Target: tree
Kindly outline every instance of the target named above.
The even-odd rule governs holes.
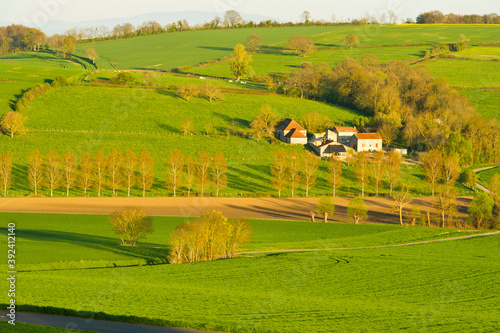
[[[127,207],[113,214],[109,219],[113,231],[120,236],[122,246],[128,245],[131,246],[135,246],[138,240],[146,237],[146,234],[154,232],[151,218],[144,213],[143,209],[130,207]],[[127,245],[126,239],[128,241]]]
[[[50,190],[50,196],[53,197],[53,190],[57,189],[61,184],[62,177],[61,164],[60,160],[59,155],[56,151],[49,151],[45,158],[44,164],[45,178],[47,182],[48,186]]]
[[[333,197],[337,196],[336,195],[336,190],[342,186],[342,180],[343,182],[342,175],[343,173],[342,164],[341,160],[336,157],[332,155],[330,159],[329,158],[328,171],[328,180],[331,187],[332,185],[333,193]]]
[[[356,34],[352,33],[348,35],[342,41],[350,48],[359,44],[359,39]]]
[[[481,192],[477,193],[470,205],[468,209],[469,217],[468,221],[472,223],[475,228],[481,228],[483,221],[491,218],[494,205],[494,200],[487,193],[481,191]]]
[[[120,85],[124,85],[128,86],[129,85],[133,85],[135,82],[135,77],[132,73],[128,72],[121,72],[123,73],[119,73],[117,76],[113,76],[110,80],[110,83],[113,84]]]
[[[130,150],[126,150],[123,156],[123,160],[122,169],[125,180],[127,187],[127,197],[130,197],[130,193],[131,187],[135,185],[136,179],[135,174],[137,167],[138,162],[136,154]]]
[[[443,173],[445,184],[452,186],[458,177],[459,173],[459,170],[457,158],[454,156],[447,156],[443,163]]]
[[[142,78],[145,86],[152,86],[154,82],[154,75],[151,71],[147,71],[143,73],[143,77]]]
[[[444,229],[447,219],[451,225],[451,221],[456,212],[456,208],[457,204],[456,199],[456,192],[453,186],[448,184],[444,184],[438,188],[438,194],[436,200],[436,206],[440,213],[441,217],[442,226]]]
[[[139,180],[140,186],[143,192],[143,198],[146,194],[146,190],[151,188],[154,182],[154,159],[150,155],[149,151],[143,150],[139,153],[138,162],[138,166]]]
[[[10,133],[11,138],[13,138],[15,134],[22,134],[26,132],[25,123],[27,121],[27,117],[18,112],[12,111],[6,113],[2,118],[0,122],[0,127],[4,133]]]
[[[459,40],[457,44],[457,51],[462,51],[467,49],[468,48],[469,38],[468,40],[464,34],[460,34],[459,36]]]
[[[498,204],[500,191],[500,174],[496,173],[495,173],[488,183],[488,187],[491,192],[496,203]]]
[[[333,123],[329,117],[325,115],[322,115],[315,111],[310,111],[303,116],[301,120],[301,124],[303,124],[305,128],[308,132],[314,133],[323,132],[328,128],[330,128]],[[301,87],[296,85],[297,88],[302,92]],[[291,82],[293,81],[288,81]]]
[[[188,156],[186,160],[186,185],[188,188],[188,198],[190,195],[191,189],[193,185],[195,179],[196,167],[195,163],[192,157]]]
[[[214,125],[210,122],[206,122],[208,123],[205,123],[204,127],[206,135],[208,138],[215,130]]]
[[[282,149],[275,151],[273,157],[273,164],[271,167],[271,172],[273,176],[271,180],[273,186],[278,192],[278,196],[281,197],[281,193],[287,186],[286,176],[287,158],[287,152]]]
[[[287,48],[291,50],[300,53],[304,58],[308,52],[309,53],[316,51],[315,50],[315,46],[314,42],[311,38],[303,36],[294,36],[289,40],[287,44]]]
[[[263,41],[262,37],[258,35],[252,34],[252,35],[248,37],[244,44],[246,48],[247,49],[251,52],[255,52],[263,45]]]
[[[122,155],[117,149],[112,149],[108,155],[106,159],[107,171],[109,178],[109,184],[112,190],[112,195],[116,197],[116,190],[120,187],[122,180],[121,170],[122,162]]]
[[[335,212],[335,207],[333,203],[333,199],[329,197],[321,197],[318,203],[317,208],[317,213],[320,215],[324,215],[324,222],[327,223],[328,217],[329,215],[333,215]]]
[[[0,185],[3,189],[3,196],[5,197],[7,194],[7,189],[10,188],[12,180],[11,176],[12,174],[12,154],[9,150],[0,155]]]
[[[303,177],[306,189],[306,197],[308,197],[309,189],[310,188],[314,187],[316,179],[316,175],[318,168],[318,159],[315,154],[307,151],[303,154],[301,163],[302,165],[302,169]]]
[[[465,169],[460,175],[458,181],[459,179],[459,182],[470,188],[474,188],[478,178],[478,176],[473,170],[469,169]]]
[[[176,190],[180,187],[181,183],[184,166],[184,156],[181,151],[177,149],[174,149],[169,152],[169,155],[166,167],[167,167],[167,186],[174,191],[173,192],[174,198],[176,195]]]
[[[78,166],[77,164],[77,160],[74,154],[68,151],[66,151],[63,155],[62,161],[63,167],[64,184],[66,188],[67,196],[68,198],[70,189],[74,184],[77,177],[77,170]]]
[[[69,59],[71,59],[73,53],[74,53],[76,45],[76,38],[73,36],[68,36],[64,38],[62,48],[65,54],[69,55]]]
[[[97,59],[99,58],[95,49],[90,47],[89,47],[85,49],[84,54],[86,57],[93,61],[93,64],[95,64],[95,59]]]
[[[289,185],[291,189],[291,195],[293,198],[295,189],[299,187],[300,181],[301,160],[297,151],[295,150],[291,150],[288,156],[287,166],[288,180]]]
[[[213,174],[213,180],[216,190],[216,196],[219,197],[219,191],[227,187],[227,178],[226,174],[227,170],[227,161],[222,152],[217,151],[213,158],[212,170]]]
[[[360,220],[366,219],[367,217],[367,209],[365,205],[364,200],[360,197],[355,197],[349,202],[347,210],[347,215],[353,219],[355,224],[358,224]]]
[[[190,133],[195,131],[192,121],[190,118],[185,118],[181,123],[181,129],[183,133],[184,136],[186,136]]]
[[[310,12],[308,11],[304,11],[301,15],[300,17],[302,22],[305,24],[308,24],[310,22],[311,16]]]
[[[201,191],[201,196],[203,197],[207,186],[209,182],[209,178],[208,171],[210,167],[211,163],[211,159],[210,155],[206,152],[204,151],[200,151],[196,163],[196,167],[198,175],[199,186]]]
[[[376,151],[375,153],[374,151],[371,161],[371,176],[373,180],[375,186],[376,192],[376,196],[378,196],[379,192],[379,187],[382,180],[384,174],[384,170],[383,166],[384,162],[384,153],[381,151]]]
[[[436,150],[432,150],[425,155],[423,161],[423,166],[425,173],[426,171],[426,176],[427,180],[431,183],[432,191],[432,196],[434,196],[435,188],[436,185],[442,172],[442,156],[440,152]]]
[[[94,157],[93,161],[94,163],[95,186],[97,187],[98,195],[99,198],[101,195],[101,191],[103,187],[105,179],[106,172],[107,166],[106,159],[103,151],[98,151]]]
[[[180,97],[184,99],[185,99],[187,103],[191,97],[195,97],[199,96],[200,92],[200,88],[199,87],[191,83],[189,84],[177,87],[177,92],[179,93]]]
[[[37,150],[32,150],[28,158],[28,179],[31,186],[33,187],[35,196],[37,195],[38,188],[41,186],[43,179],[43,155]]]
[[[260,107],[259,112],[251,122],[250,126],[254,132],[254,133],[257,138],[257,143],[261,137],[273,137],[273,132],[274,134],[275,127],[278,122],[278,117],[273,111],[270,105],[265,104]]]
[[[395,191],[392,196],[395,201],[396,207],[395,205],[395,210],[398,211],[400,219],[400,223],[402,226],[403,222],[403,210],[405,206],[412,202],[412,200],[409,187],[407,186],[402,186],[400,190],[401,191]]]
[[[421,220],[422,218],[421,212],[419,206],[415,205],[411,207],[413,208],[412,209],[410,215],[410,221],[412,226],[416,224],[416,222]]]
[[[361,186],[361,196],[364,197],[364,192],[365,186],[368,180],[368,165],[367,152],[359,152],[357,156],[356,157],[355,164],[356,162],[355,169],[355,173],[357,177],[358,181]]]
[[[85,196],[87,194],[87,190],[91,187],[92,184],[94,167],[92,158],[89,152],[84,152],[81,158],[79,168],[80,184],[80,186],[84,191]]]
[[[203,90],[203,92],[204,96],[208,99],[210,103],[214,101],[224,100],[225,98],[221,91],[220,87],[215,86],[207,83]]]
[[[389,183],[390,191],[390,196],[392,196],[392,192],[395,185],[399,180],[401,176],[400,163],[401,165],[401,154],[393,150],[388,152],[388,156],[386,160],[387,165],[385,169],[386,173],[386,177]]]
[[[249,69],[249,64],[252,60],[251,55],[247,54],[244,46],[240,44],[235,46],[233,53],[233,59],[231,63],[231,70],[236,78],[236,81],[239,82],[242,77],[246,75]]]
[[[224,16],[225,21],[227,21],[231,28],[233,28],[237,26],[242,20],[242,18],[238,12],[234,10],[230,10],[225,13],[225,18]]]

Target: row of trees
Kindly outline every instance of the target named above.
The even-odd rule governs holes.
[[[440,11],[436,10],[434,11],[426,12],[422,13],[417,16],[416,23],[429,24],[443,23],[452,24],[500,24],[500,16],[495,13],[481,15],[473,14],[453,14],[455,13],[444,14]]]
[[[0,27],[0,55],[28,50],[38,51],[40,47],[46,43],[47,36],[40,30],[20,25],[13,24],[5,27]]]
[[[141,190],[144,197],[154,182],[154,160],[146,149],[137,154],[129,149],[123,153],[113,149],[107,156],[100,150],[93,157],[87,152],[82,155],[79,164],[75,155],[67,150],[61,157],[57,151],[49,151],[44,157],[37,149],[31,152],[28,159],[28,181],[36,196],[42,187],[48,188],[51,198],[54,190],[65,187],[67,197],[75,186],[83,190],[85,194],[91,189],[95,189],[99,198],[104,188],[112,190],[112,195],[116,196],[116,191],[122,188],[126,188],[128,197],[131,193],[131,189],[137,186]],[[227,160],[221,152],[216,152],[213,157],[202,150],[194,160],[190,155],[186,158],[177,148],[169,152],[166,164],[167,172],[166,186],[173,191],[175,197],[178,190],[185,184],[190,195],[192,188],[196,186],[200,191],[202,196],[207,192],[209,185],[214,184],[216,195],[227,186]],[[5,197],[12,184],[12,152],[5,152],[0,157],[0,183]]]

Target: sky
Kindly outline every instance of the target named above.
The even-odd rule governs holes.
[[[421,12],[433,10],[439,10],[445,13],[451,12],[460,14],[471,13],[481,14],[495,12],[500,14],[500,0],[476,0],[472,1],[442,0],[311,0],[304,1],[288,0],[169,0],[25,0],[6,0],[0,13],[0,22],[4,24],[16,23],[35,26],[39,23],[49,20],[55,20],[69,22],[77,22],[131,17],[142,14],[158,12],[173,12],[193,10],[212,12],[221,16],[229,9],[233,9],[241,13],[256,14],[274,18],[280,21],[298,21],[301,13],[306,10],[310,12],[313,18],[331,20],[333,15],[339,20],[358,18],[366,14],[379,14],[384,11],[393,10],[401,20],[410,17],[414,19]],[[165,24],[170,22],[159,22]]]

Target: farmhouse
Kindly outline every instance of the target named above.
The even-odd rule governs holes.
[[[335,127],[331,130],[327,130],[326,134],[326,138],[345,145],[350,146],[352,145],[352,137],[358,132],[356,128],[357,127]]]
[[[313,148],[317,155],[323,158],[328,158],[332,156],[335,156],[343,160],[343,159],[347,158],[348,154],[348,150],[349,148],[342,144],[336,142],[332,140],[325,139],[324,137],[320,137],[309,141],[309,145]]]
[[[355,150],[359,152],[364,151],[382,151],[382,137],[377,133],[358,133],[352,136],[352,146]]]
[[[293,144],[307,144],[307,131],[295,121],[292,119],[288,118],[284,120],[276,127],[275,134],[278,139],[286,143]]]

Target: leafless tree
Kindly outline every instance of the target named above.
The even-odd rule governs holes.
[[[167,180],[167,184],[169,188],[173,190],[174,198],[176,195],[176,190],[180,187],[184,166],[184,156],[181,151],[177,149],[172,149],[169,153],[167,164],[167,173],[168,171]]]
[[[85,195],[87,194],[87,190],[91,187],[92,184],[94,167],[93,161],[91,156],[89,152],[84,152],[81,158],[79,167],[79,171],[80,185],[83,190]]]
[[[28,179],[32,188],[33,186],[35,197],[37,194],[38,189],[41,185],[43,180],[43,155],[37,150],[33,150],[30,154],[28,160]]]
[[[219,197],[219,191],[227,187],[227,178],[226,174],[227,170],[227,161],[222,152],[217,151],[213,158],[212,170],[213,174],[213,180],[216,190],[216,196]]]
[[[278,192],[278,196],[281,197],[281,193],[287,186],[286,174],[287,162],[287,152],[282,149],[275,151],[273,158],[273,164],[271,167],[271,172],[273,176],[272,181],[273,186]]]
[[[342,166],[342,162],[337,157],[333,156],[329,159],[328,169],[329,173],[328,176],[328,180],[333,190],[333,197],[337,196],[336,195],[336,190],[342,186],[342,181],[343,181],[342,177],[343,171]]]
[[[136,179],[135,173],[137,169],[138,161],[137,156],[132,150],[126,150],[123,156],[123,163],[122,168],[127,188],[127,196],[130,197],[130,191],[132,186],[134,186]]]
[[[69,193],[71,188],[74,184],[77,177],[77,170],[78,166],[77,164],[77,160],[75,156],[72,152],[66,151],[63,155],[62,161],[64,174],[63,173],[64,179],[64,183],[66,190],[67,197],[69,197]]]
[[[204,151],[200,151],[196,163],[196,165],[198,176],[199,187],[201,191],[201,196],[203,197],[205,193],[206,188],[209,183],[209,169],[211,165],[211,159],[210,155],[206,152]]]
[[[61,184],[63,174],[61,168],[61,161],[59,155],[56,151],[49,151],[45,158],[44,164],[45,178],[47,182],[48,186],[50,190],[50,196],[53,197],[53,190],[57,189]]]
[[[5,197],[7,194],[7,189],[11,187],[12,181],[12,154],[9,150],[0,155],[0,186],[3,187],[3,196]]]
[[[101,191],[104,185],[106,173],[107,165],[106,159],[103,151],[98,151],[94,157],[93,161],[94,163],[94,167],[95,183],[94,183],[97,188],[99,198],[101,195]]]
[[[116,190],[120,187],[122,180],[121,170],[122,162],[122,155],[117,149],[112,149],[108,155],[106,159],[107,171],[109,178],[109,184],[112,190],[112,195],[116,197]]]
[[[316,179],[316,175],[318,168],[318,159],[316,155],[310,152],[306,151],[302,157],[302,169],[303,177],[306,189],[306,197],[308,197],[309,189],[314,187]]]

